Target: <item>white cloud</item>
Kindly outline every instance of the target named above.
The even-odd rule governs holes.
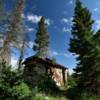
[[[34,44],[34,42],[33,41],[29,41],[29,43],[28,43],[30,48],[32,48]]]
[[[73,0],[71,0],[67,3],[70,5],[74,4],[73,3]]]
[[[76,57],[74,58],[78,57],[79,57],[79,56],[69,52],[62,52],[52,51],[51,49],[50,53],[51,57],[54,56],[61,56],[69,58],[72,57]]]
[[[63,27],[62,31],[65,32],[70,32],[72,30],[69,28]]]
[[[31,14],[27,15],[27,20],[32,22],[33,23],[38,23],[40,20],[42,16],[35,15]]]
[[[70,56],[66,53],[62,53],[63,56],[68,57]]]
[[[62,31],[64,32],[67,32],[67,28],[65,27],[64,26]]]
[[[18,60],[16,57],[12,57],[11,60],[11,64],[13,68],[17,68],[16,67]]]
[[[96,30],[100,29],[100,20],[96,20],[95,23],[96,25],[95,26]]]
[[[36,31],[35,28],[31,27],[30,28],[27,24],[25,27],[27,32],[32,32]]]
[[[100,20],[96,20],[95,23],[100,24]]]
[[[30,32],[36,31],[34,30],[36,29],[27,27],[27,31]]]
[[[72,20],[73,22],[73,17],[70,17],[69,22],[69,23],[71,27],[73,23]]]
[[[53,56],[60,56],[69,57],[70,55],[70,54],[58,52],[56,51],[50,51],[50,55]]]
[[[22,12],[21,16],[24,20],[25,17],[24,12],[23,14]]]
[[[94,8],[93,11],[98,11],[98,8]]]
[[[93,11],[96,12],[100,12],[100,9],[98,8],[94,8]]]
[[[3,34],[0,34],[0,50],[1,48],[2,47],[3,47],[4,38]]]
[[[64,18],[63,17],[61,21],[65,23],[69,22],[68,21],[68,19]]]
[[[3,43],[3,39],[0,39],[0,44],[2,44]]]
[[[51,20],[50,19],[46,19],[45,22],[48,26],[51,24]]]
[[[69,68],[68,71],[69,71],[69,75],[72,75],[74,73],[73,69]]]
[[[33,23],[35,23],[35,24],[39,22],[42,16],[34,15],[35,14],[31,14],[27,15],[27,20]],[[47,18],[46,20],[45,18],[45,22],[48,26],[52,24],[53,22],[51,19]]]
[[[71,18],[66,19],[68,18],[62,18],[61,21],[66,24],[68,24],[70,27],[72,24],[73,17],[69,17]]]
[[[70,20],[71,22],[73,19],[73,17],[71,17]]]
[[[45,22],[49,27],[52,23],[53,25],[53,20],[52,20],[48,18],[46,20],[45,18]]]
[[[52,55],[55,56],[59,55],[59,53],[55,51],[51,51]]]
[[[0,39],[0,47],[3,47],[3,39]]]

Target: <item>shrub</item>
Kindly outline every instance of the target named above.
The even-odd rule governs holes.
[[[36,95],[31,99],[34,100],[46,100],[44,98],[46,97],[42,96],[44,95],[40,93],[36,93]]]
[[[31,92],[28,86],[23,82],[20,83],[19,85],[17,85],[12,88],[12,94],[14,98],[16,98],[16,100],[28,100],[31,99]],[[14,100],[15,100],[15,99]]]
[[[31,100],[33,99],[30,99],[31,91],[30,92],[28,85],[23,82],[22,78],[21,74],[22,75],[20,72],[14,71],[11,70],[11,66],[9,66],[5,63],[1,63],[3,64],[0,64],[0,68],[1,66],[2,70],[0,70],[1,77],[0,78],[0,100]]]
[[[55,83],[52,79],[52,78],[47,75],[45,76],[41,76],[41,77],[36,87],[34,88],[28,86],[30,85],[27,85],[24,81],[22,77],[22,72],[17,71],[13,71],[11,68],[11,66],[9,66],[5,63],[1,63],[3,64],[0,64],[0,68],[1,66],[2,70],[0,70],[0,75],[1,73],[0,80],[0,100],[60,100],[59,97],[53,96],[48,95],[50,94],[57,95],[58,92],[59,94],[59,90]]]
[[[44,92],[48,94],[58,94],[59,93],[59,89],[56,84],[53,80],[49,75],[45,75],[47,76],[42,76],[40,81],[39,82],[38,86],[37,86],[39,90],[40,91]]]
[[[100,100],[100,95],[96,95],[88,93],[82,93],[79,98],[79,99],[77,97],[77,100],[96,100]]]
[[[78,87],[72,87],[74,88],[69,88],[67,91],[67,97],[72,100],[100,100],[100,93],[98,94],[88,93],[90,92],[84,91],[84,93],[81,89],[80,91]]]
[[[68,77],[67,82],[66,82],[68,87],[73,87],[77,85],[76,82],[76,80],[73,75],[69,76]]]

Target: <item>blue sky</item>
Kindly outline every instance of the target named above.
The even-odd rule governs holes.
[[[69,46],[69,42],[71,35],[70,31],[71,29],[72,22],[71,21],[73,17],[74,10],[75,4],[75,0],[26,0],[25,10],[22,16],[25,20],[29,36],[30,36],[30,47],[33,43],[35,38],[36,29],[37,27],[37,23],[40,19],[42,15],[43,16],[46,18],[46,22],[48,25],[48,31],[50,38],[50,46],[51,55],[56,58],[57,62],[69,68],[74,68],[76,66],[76,62],[75,58],[68,50]],[[92,13],[92,17],[95,21],[95,23],[93,27],[94,31],[98,30],[100,27],[100,0],[81,0],[84,6],[88,7],[88,8]],[[34,53],[31,49],[27,49],[27,55],[26,57],[33,55]],[[7,3],[9,4],[7,5],[11,5],[11,2],[15,1],[13,0],[7,0],[5,1],[12,1]]]

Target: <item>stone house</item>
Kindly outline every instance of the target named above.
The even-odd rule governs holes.
[[[68,68],[65,67],[61,65],[56,63],[57,62],[54,62],[51,60],[47,58],[45,59],[39,58],[35,56],[33,56],[28,58],[23,62],[25,63],[23,63],[25,67],[24,68],[24,76],[26,80],[30,81],[30,80],[35,83],[39,82],[39,80],[40,76],[45,75],[47,74],[51,76],[51,78],[55,81],[56,85],[60,86],[64,86],[67,78],[68,72]]]

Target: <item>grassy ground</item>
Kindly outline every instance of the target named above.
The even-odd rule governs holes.
[[[33,100],[68,100],[66,97],[62,96],[52,96],[48,95],[48,96],[41,93],[37,93],[35,96],[34,98],[33,96]]]
[[[61,87],[58,94],[55,94],[55,92],[52,94],[48,94],[41,92],[36,91],[38,92],[33,91],[35,92],[33,98],[33,100],[68,100],[70,99],[67,99],[66,94],[66,89],[63,87]]]

